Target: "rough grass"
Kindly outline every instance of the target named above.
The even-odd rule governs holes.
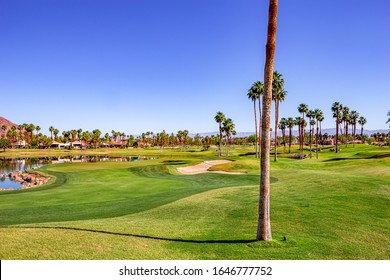
[[[35,190],[0,194],[0,259],[389,259],[390,255],[390,167],[390,149],[358,145],[337,154],[324,150],[318,159],[293,160],[286,154],[281,154],[277,163],[272,162],[271,209],[272,226],[274,242],[255,242],[258,194],[258,162],[248,149],[242,148],[231,151],[233,163],[217,166],[216,170],[238,170],[248,172],[240,176],[220,174],[180,175],[174,169],[179,166],[199,163],[204,158],[189,153],[176,155],[162,156],[157,160],[129,163],[76,163],[44,167],[42,171],[57,176],[57,181]],[[211,155],[205,154],[204,159],[210,159]],[[285,235],[288,241],[281,241]]]

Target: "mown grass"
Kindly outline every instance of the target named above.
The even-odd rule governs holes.
[[[271,215],[274,242],[254,242],[256,231],[259,163],[246,147],[233,150],[230,157],[234,162],[213,167],[217,170],[246,171],[244,175],[204,174],[187,176],[178,174],[175,167],[194,164],[206,159],[213,159],[212,153],[195,153],[161,154],[158,160],[127,163],[78,163],[46,166],[41,170],[57,177],[56,181],[35,190],[0,194],[0,201],[0,255],[1,259],[389,259],[390,255],[390,153],[389,149],[360,145],[354,148],[350,147],[337,154],[324,149],[319,160],[313,159],[297,160],[289,158],[289,154],[281,154],[277,163],[272,162]],[[281,241],[285,235],[288,241]]]

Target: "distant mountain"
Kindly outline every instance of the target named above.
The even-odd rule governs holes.
[[[2,117],[0,117],[0,134],[3,134],[4,133],[4,129],[3,131],[2,127],[4,124],[7,128],[7,130],[13,126],[13,125],[17,126],[17,125],[13,123],[7,119],[6,119]]]

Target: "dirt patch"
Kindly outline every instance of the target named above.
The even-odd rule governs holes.
[[[231,162],[233,161],[227,160],[213,160],[211,161],[205,161],[201,163],[196,165],[178,168],[177,169],[179,173],[187,175],[192,175],[196,174],[209,173],[230,174],[238,175],[239,174],[245,174],[241,172],[236,172],[216,171],[209,171],[209,168],[215,165],[227,163]]]

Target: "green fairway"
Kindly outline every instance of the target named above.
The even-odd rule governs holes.
[[[150,150],[134,152],[158,156],[156,160],[132,162],[70,163],[44,166],[40,171],[56,177],[45,186],[29,190],[0,192],[0,259],[390,259],[390,149],[364,145],[345,148],[339,155],[324,148],[319,160],[314,159],[294,160],[287,154],[280,154],[278,163],[272,162],[271,207],[271,217],[273,236],[273,242],[256,242],[259,166],[258,160],[254,158],[252,148],[234,148],[230,157],[234,162],[213,166],[211,170],[242,171],[246,174],[236,175],[210,173],[194,175],[181,175],[175,168],[199,163],[204,160],[219,159],[210,152],[183,152]],[[282,241],[285,235],[288,241]]]

